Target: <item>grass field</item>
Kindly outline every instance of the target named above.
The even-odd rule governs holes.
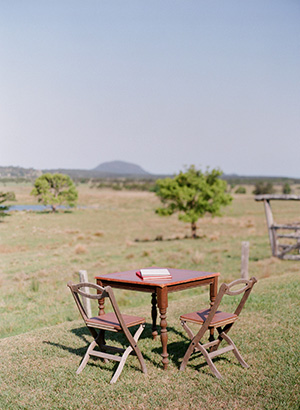
[[[262,203],[256,203],[251,195],[236,196],[232,204],[224,209],[222,218],[204,218],[198,222],[200,240],[178,239],[190,234],[190,226],[177,220],[176,216],[161,218],[153,212],[159,201],[153,193],[97,190],[82,184],[79,188],[79,203],[82,207],[70,212],[49,213],[15,212],[0,223],[0,314],[0,343],[1,353],[0,374],[0,409],[88,409],[101,408],[139,409],[300,409],[299,358],[300,325],[299,320],[300,262],[278,260],[271,255]],[[148,370],[147,377],[140,372],[136,358],[130,357],[117,384],[113,386],[108,385],[114,365],[91,360],[79,377],[75,373],[90,337],[79,318],[66,283],[70,280],[77,281],[79,269],[86,269],[92,282],[95,275],[153,265],[221,272],[220,282],[228,282],[240,276],[241,241],[250,241],[249,273],[259,280],[232,335],[251,368],[245,371],[230,353],[216,360],[218,369],[225,376],[221,381],[214,379],[200,355],[192,358],[185,372],[177,371],[188,343],[178,320],[179,314],[208,304],[208,292],[205,287],[171,294],[168,316],[170,366],[166,373],[161,369],[161,342],[151,340],[150,307],[150,294],[116,291],[119,303],[124,311],[145,315],[148,323],[140,341],[140,347],[145,357]],[[299,203],[277,203],[273,207],[276,222],[299,221]],[[31,185],[0,186],[3,191],[15,191],[19,204],[36,203],[29,194]],[[156,236],[163,236],[164,241],[155,241]]]

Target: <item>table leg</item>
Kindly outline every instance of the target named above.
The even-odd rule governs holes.
[[[167,315],[168,299],[168,295],[167,288],[160,288],[157,290],[158,304],[160,315],[161,339],[162,347],[162,361],[164,370],[166,370],[168,366],[169,360],[168,361],[167,343],[168,339],[167,328],[167,321],[166,319]]]
[[[98,314],[101,315],[105,314],[104,304],[105,298],[101,299],[99,299],[98,302],[99,309]],[[102,283],[101,281],[97,281],[97,285],[101,286],[102,288]],[[97,289],[97,293],[99,293],[98,291]]]
[[[218,290],[218,277],[215,277],[210,285],[210,306],[212,307],[215,301]],[[214,335],[214,328],[210,328],[210,333],[209,340],[210,342],[215,340]]]
[[[152,300],[151,298],[152,308],[151,312],[152,318],[152,334],[153,340],[155,340],[158,334],[157,329],[157,297],[155,292],[153,293],[152,294]]]
[[[210,303],[211,307],[212,307],[216,298],[218,291],[218,277],[215,277],[211,283],[210,286]]]

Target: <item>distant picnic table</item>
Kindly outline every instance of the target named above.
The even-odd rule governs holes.
[[[255,196],[255,201],[263,201],[264,205],[270,242],[272,253],[272,255],[281,259],[300,260],[300,221],[288,223],[289,224],[276,224],[274,220],[270,202],[272,200],[295,201],[300,201],[300,196],[294,195],[259,195]],[[289,242],[287,243],[279,243],[279,238],[283,238]],[[290,232],[288,233],[281,233],[284,232]],[[294,252],[298,252],[298,255]],[[292,251],[294,254],[291,254]]]

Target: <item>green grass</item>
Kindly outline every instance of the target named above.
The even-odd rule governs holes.
[[[200,240],[174,239],[191,233],[189,226],[178,221],[176,216],[163,219],[153,213],[158,201],[154,194],[90,189],[82,184],[79,188],[79,202],[90,207],[60,214],[17,212],[0,222],[0,345],[1,351],[0,374],[0,409],[92,409],[96,408],[147,409],[299,409],[299,282],[300,263],[296,261],[282,261],[271,257],[263,205],[254,201],[251,195],[236,196],[232,204],[224,210],[222,218],[204,218],[198,222]],[[208,290],[204,287],[170,294],[168,313],[168,347],[170,363],[167,373],[161,369],[161,341],[151,339],[150,294],[117,290],[116,296],[123,311],[145,315],[147,326],[140,340],[140,347],[145,356],[148,372],[146,377],[140,372],[136,358],[130,356],[116,386],[108,385],[114,365],[91,360],[79,377],[75,373],[90,338],[80,319],[66,284],[70,280],[77,281],[79,269],[87,269],[91,282],[95,275],[153,265],[221,272],[220,282],[228,282],[240,276],[241,241],[250,241],[249,274],[259,279],[242,313],[241,319],[231,333],[250,367],[244,370],[230,353],[216,360],[217,366],[224,378],[220,381],[212,376],[202,357],[196,355],[191,359],[185,372],[179,372],[179,364],[189,343],[178,321],[179,314],[208,304]],[[274,209],[276,223],[299,219],[299,205],[278,202]],[[16,192],[18,203],[35,203],[29,194],[31,187],[26,185],[5,188]],[[158,235],[175,240],[153,241]]]
[[[145,304],[139,309],[139,313],[148,317],[148,323],[139,343],[145,358],[148,371],[148,375],[141,374],[136,357],[130,357],[116,385],[108,385],[116,364],[106,364],[98,360],[90,360],[83,372],[78,377],[75,373],[91,337],[81,321],[77,320],[33,331],[20,335],[0,340],[1,354],[0,372],[1,376],[0,409],[92,409],[97,408],[104,409],[186,409],[298,409],[300,397],[299,382],[299,339],[300,335],[299,310],[299,297],[300,287],[298,273],[284,275],[279,278],[268,278],[260,280],[256,286],[236,326],[232,331],[232,336],[250,366],[247,370],[242,368],[230,352],[216,360],[216,364],[223,377],[222,381],[214,378],[200,355],[193,355],[184,373],[178,370],[188,342],[178,320],[180,314],[207,303],[207,294],[188,296],[183,292],[178,299],[171,302],[168,311],[168,319],[169,337],[168,344],[170,364],[167,371],[161,370],[160,341],[151,339],[151,327],[149,321],[149,306]],[[134,313],[135,309],[125,310]]]

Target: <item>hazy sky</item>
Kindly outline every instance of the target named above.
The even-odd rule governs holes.
[[[120,160],[136,163],[151,173],[174,173],[193,163],[200,168],[219,167],[227,174],[285,176],[300,177],[300,0],[294,0],[30,0],[0,0],[0,166],[12,165],[39,169],[52,168],[73,168],[90,169],[105,161]]]

